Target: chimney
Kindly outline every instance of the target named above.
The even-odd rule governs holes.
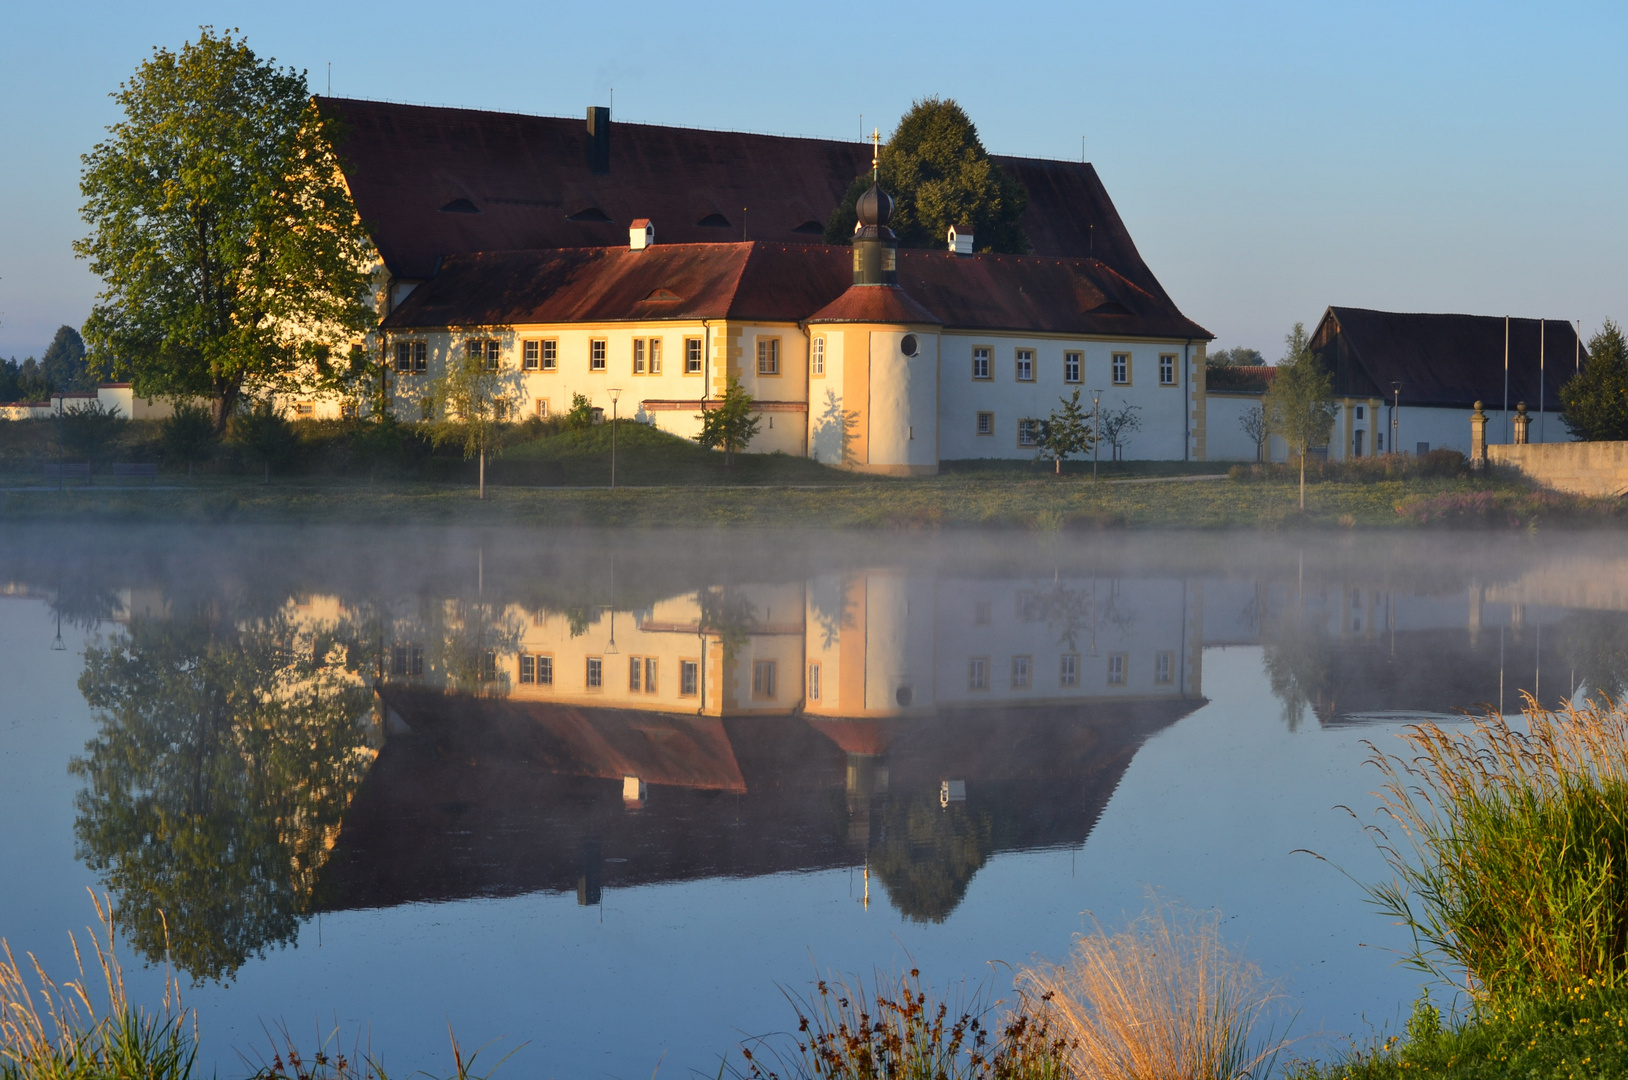
[[[610,171],[610,109],[606,107],[590,106],[587,110],[586,126],[587,134],[587,163],[591,173],[597,175],[607,175]]]
[[[633,220],[629,229],[629,246],[632,251],[641,251],[654,244],[654,227],[650,219],[642,218]]]
[[[960,255],[967,255],[973,252],[974,235],[970,226],[951,226],[948,231],[948,251]]]

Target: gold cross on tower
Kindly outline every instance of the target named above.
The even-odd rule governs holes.
[[[876,182],[879,176],[879,142],[880,140],[879,129],[873,128],[873,182]]]

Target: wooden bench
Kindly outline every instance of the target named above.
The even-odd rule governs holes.
[[[83,463],[45,463],[44,468],[44,479],[49,480],[61,481],[71,479],[80,479],[89,480],[91,476],[91,465]]]
[[[111,475],[115,478],[138,478],[155,479],[158,475],[158,465],[154,463],[115,463],[110,466]]]

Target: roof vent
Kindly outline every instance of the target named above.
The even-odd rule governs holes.
[[[707,215],[696,222],[697,227],[731,228],[731,224],[727,218],[720,213],[713,212]]]
[[[460,197],[452,200],[439,208],[441,212],[468,214],[478,214],[482,212],[470,199]]]
[[[974,235],[971,226],[952,226],[948,229],[948,251],[960,255],[967,255],[973,252]]]
[[[658,288],[645,297],[645,302],[672,302],[679,301],[682,297],[665,288]]]
[[[806,234],[816,234],[823,235],[825,229],[824,225],[817,221],[810,219],[790,230],[795,233]]]
[[[591,205],[566,216],[566,220],[580,222],[609,222],[613,220],[609,215],[596,206]]]
[[[587,139],[586,148],[587,162],[590,173],[597,175],[607,175],[610,171],[610,109],[606,107],[588,107],[586,123]]]
[[[650,219],[642,218],[633,220],[629,229],[629,246],[632,251],[641,251],[654,244],[654,227]]]

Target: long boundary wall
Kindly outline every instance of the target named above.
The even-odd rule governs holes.
[[[1536,483],[1568,493],[1593,496],[1622,496],[1628,493],[1628,441],[1527,444],[1498,444],[1486,446],[1488,462],[1493,465],[1513,468]]]

